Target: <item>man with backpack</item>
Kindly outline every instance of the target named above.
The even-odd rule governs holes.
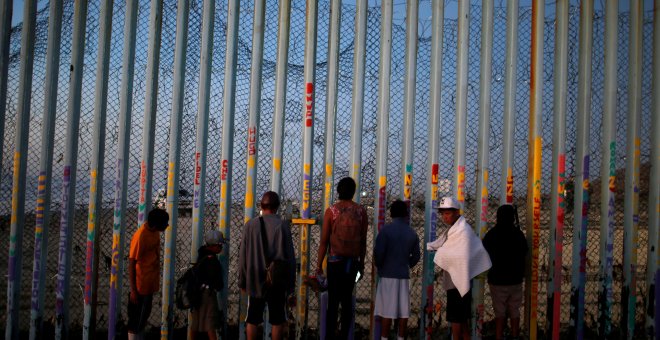
[[[286,310],[287,296],[293,293],[295,285],[295,256],[289,222],[281,219],[277,214],[280,204],[279,196],[274,192],[270,191],[263,194],[260,202],[261,216],[253,218],[245,224],[239,252],[239,289],[248,296],[248,307],[246,320],[241,320],[247,322],[247,340],[257,339],[258,325],[263,322],[263,312],[266,304],[268,305],[269,321],[272,326],[272,340],[279,340],[283,338],[284,324],[286,320]],[[272,278],[279,273],[284,277]],[[278,270],[274,271],[274,264]]]
[[[153,294],[158,291],[160,283],[160,232],[164,232],[169,225],[169,215],[165,210],[154,209],[149,212],[146,222],[133,235],[130,246],[128,271],[130,291],[127,309],[128,319],[128,340],[141,339],[152,309]]]
[[[327,253],[328,257],[327,270],[328,294],[328,307],[326,317],[326,332],[334,332],[337,328],[337,317],[339,305],[342,304],[341,325],[339,339],[347,339],[350,323],[353,317],[352,295],[358,271],[362,277],[366,252],[368,222],[366,210],[358,204],[352,201],[356,188],[356,183],[351,177],[345,177],[337,184],[338,201],[326,210],[324,215],[322,233],[318,251],[317,268],[317,274],[323,274],[323,262]],[[334,333],[326,334],[326,339],[333,339]]]
[[[218,230],[211,230],[205,237],[205,245],[199,248],[197,262],[193,268],[195,274],[199,298],[197,305],[191,308],[191,322],[190,331],[191,339],[195,339],[198,332],[202,332],[208,335],[209,340],[217,340],[217,335],[216,330],[220,329],[220,312],[217,299],[217,293],[221,291],[224,285],[223,278],[223,268],[216,255],[222,251],[223,243],[225,243],[223,234]]]

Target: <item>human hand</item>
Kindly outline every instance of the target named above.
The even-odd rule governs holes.
[[[137,304],[138,302],[138,296],[137,292],[132,290],[129,295],[129,299],[132,304]]]
[[[297,298],[295,294],[290,294],[287,299],[287,305],[292,308],[296,306],[297,304]]]

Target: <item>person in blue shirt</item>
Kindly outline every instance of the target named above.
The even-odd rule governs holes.
[[[390,207],[392,223],[386,224],[378,234],[374,250],[374,260],[380,280],[378,284],[375,305],[375,315],[381,316],[381,339],[388,339],[392,319],[398,319],[398,339],[402,340],[405,335],[408,319],[410,315],[410,290],[409,285],[410,269],[417,264],[420,259],[420,250],[418,234],[410,227],[408,220],[409,213],[407,205],[402,200],[395,200]]]

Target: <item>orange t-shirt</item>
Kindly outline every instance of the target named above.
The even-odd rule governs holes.
[[[149,230],[146,221],[135,233],[131,241],[129,259],[136,260],[136,280],[137,290],[139,294],[144,295],[152,294],[158,291],[160,282],[159,258],[160,248],[160,238],[159,231],[155,230],[153,231]]]

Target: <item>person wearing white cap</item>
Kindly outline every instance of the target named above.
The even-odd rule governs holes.
[[[447,321],[451,323],[452,339],[470,339],[469,320],[471,316],[471,279],[485,271],[491,267],[491,261],[479,238],[461,214],[459,202],[452,197],[443,197],[438,208],[443,222],[449,227],[434,241],[427,244],[427,249],[436,251],[434,263],[440,267],[442,271],[443,286],[447,291],[447,310],[446,315]]]
[[[201,300],[199,306],[192,308],[191,313],[192,316],[190,330],[191,339],[195,339],[198,332],[207,333],[209,340],[217,340],[217,331],[221,328],[220,319],[220,311],[216,296],[218,292],[222,290],[224,285],[223,276],[223,268],[217,257],[221,251],[225,242],[224,235],[219,230],[211,230],[205,234],[205,245],[199,247],[195,273],[198,281],[201,285]]]

